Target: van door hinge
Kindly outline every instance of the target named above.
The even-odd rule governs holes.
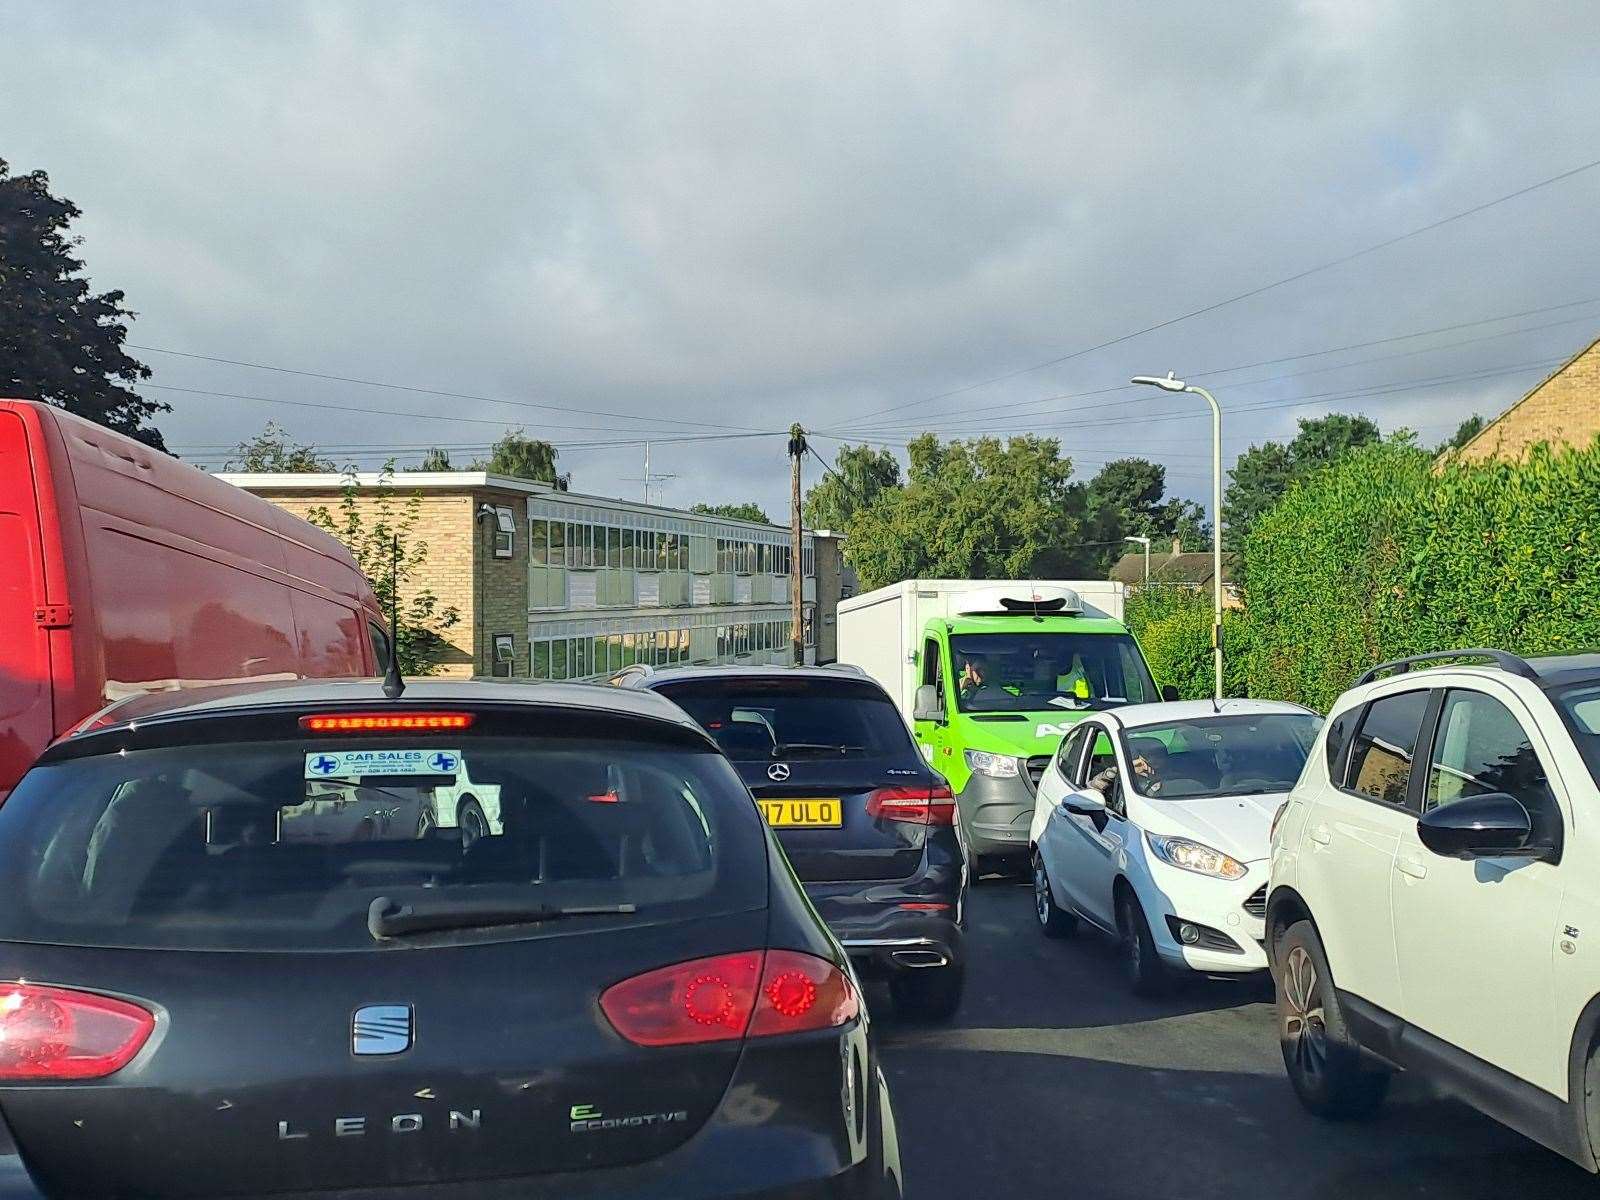
[[[37,606],[34,614],[36,623],[44,629],[69,627],[73,620],[73,610],[70,605],[60,604]]]

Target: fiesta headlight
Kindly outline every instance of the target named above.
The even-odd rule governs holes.
[[[978,750],[966,749],[964,753],[967,765],[974,772],[993,778],[1016,778],[1020,772],[1020,760],[1015,757]]]
[[[1146,840],[1154,854],[1169,865],[1196,873],[1226,880],[1236,880],[1247,874],[1247,868],[1234,858],[1214,848],[1184,837],[1160,835],[1146,832]]]

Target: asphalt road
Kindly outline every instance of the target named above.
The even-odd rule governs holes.
[[[1267,981],[1197,981],[1158,1001],[1137,1000],[1124,988],[1108,942],[1090,934],[1052,943],[1037,932],[1027,886],[987,880],[972,895],[969,978],[961,1012],[946,1026],[920,1026],[885,1015],[879,1023],[898,1122],[909,1200],[1037,1196],[1126,1200],[1275,1197],[1284,1200],[1378,1200],[1389,1197],[1588,1199],[1600,1195],[1600,1180],[1458,1103],[1433,1095],[1417,1081],[1401,1077],[1375,1120],[1327,1124],[1302,1111],[1282,1072]]]

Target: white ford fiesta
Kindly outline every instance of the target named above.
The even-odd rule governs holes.
[[[1281,702],[1225,700],[1134,705],[1085,717],[1066,735],[1039,782],[1030,834],[1037,919],[1047,937],[1068,937],[1083,921],[1119,938],[1123,967],[1134,990],[1147,995],[1161,990],[1176,969],[1218,974],[1252,972],[1269,966],[1263,944],[1271,823],[1300,775],[1321,720],[1301,706]]]

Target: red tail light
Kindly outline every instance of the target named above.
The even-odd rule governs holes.
[[[695,960],[661,968],[611,986],[599,998],[603,1013],[622,1036],[641,1046],[670,1046],[779,1035],[840,1026],[859,1015],[859,1001],[847,977],[828,961],[796,951],[751,951]]]
[[[0,1081],[84,1080],[107,1076],[126,1066],[146,1043],[156,1024],[152,1013],[138,1006],[99,995],[23,983],[0,983]]]
[[[304,715],[299,718],[299,725],[307,731],[329,733],[351,733],[466,729],[473,724],[474,714],[459,712],[380,712],[376,713],[341,713]]]
[[[947,786],[940,785],[932,787],[892,787],[876,789],[867,796],[866,814],[875,818],[920,824],[945,826],[954,825],[956,808],[953,795]]]

